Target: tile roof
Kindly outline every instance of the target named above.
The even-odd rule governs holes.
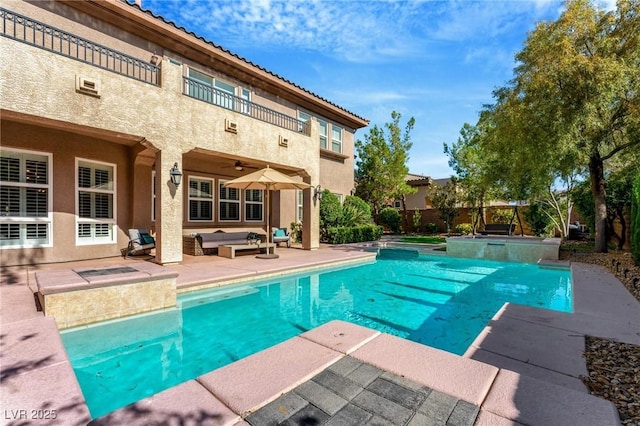
[[[147,14],[155,19],[160,20],[166,24],[170,25],[177,29],[182,31],[188,35],[198,39],[210,45],[214,48],[222,51],[244,62],[248,65],[256,68],[267,73],[292,86],[303,91],[308,94],[361,120],[369,123],[369,120],[354,113],[332,102],[277,74],[257,64],[226,49],[183,27],[148,9],[142,8],[139,4],[130,2],[129,0],[119,0],[122,2]]]

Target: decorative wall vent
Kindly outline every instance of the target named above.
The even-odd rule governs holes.
[[[225,119],[225,131],[236,134],[238,130],[238,127],[237,122],[232,121],[228,119]]]
[[[281,134],[279,137],[279,146],[286,147],[288,147],[288,139],[283,137]]]
[[[76,80],[76,92],[82,93],[96,97],[101,97],[101,85],[100,80],[84,76],[77,75]]]

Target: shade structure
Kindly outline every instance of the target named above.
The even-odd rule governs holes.
[[[306,183],[295,181],[288,176],[267,166],[267,167],[254,172],[226,182],[223,186],[225,187],[241,189],[259,189],[265,191],[267,218],[266,222],[267,228],[267,246],[266,255],[258,255],[259,258],[275,258],[279,257],[275,253],[269,254],[269,247],[272,239],[269,213],[270,209],[269,202],[270,197],[269,194],[271,190],[300,189],[306,189],[312,186]]]

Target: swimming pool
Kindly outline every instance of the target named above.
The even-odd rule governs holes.
[[[334,319],[344,320],[461,355],[506,301],[568,312],[572,311],[572,292],[569,270],[541,269],[536,265],[421,255],[394,250],[387,251],[374,262],[347,268],[327,269],[207,290],[178,296],[179,308],[65,331],[62,337],[91,413],[94,418],[276,344]]]

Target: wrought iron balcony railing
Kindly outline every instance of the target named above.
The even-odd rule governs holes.
[[[0,17],[2,21],[2,27],[0,35],[21,42],[70,58],[143,82],[159,86],[159,67],[151,63],[138,59],[102,45],[8,10],[0,7]]]
[[[283,128],[309,136],[310,134],[310,126],[308,122],[298,120],[298,119],[247,100],[188,77],[183,77],[184,83],[184,94],[188,96],[226,109],[244,114],[251,117]]]

